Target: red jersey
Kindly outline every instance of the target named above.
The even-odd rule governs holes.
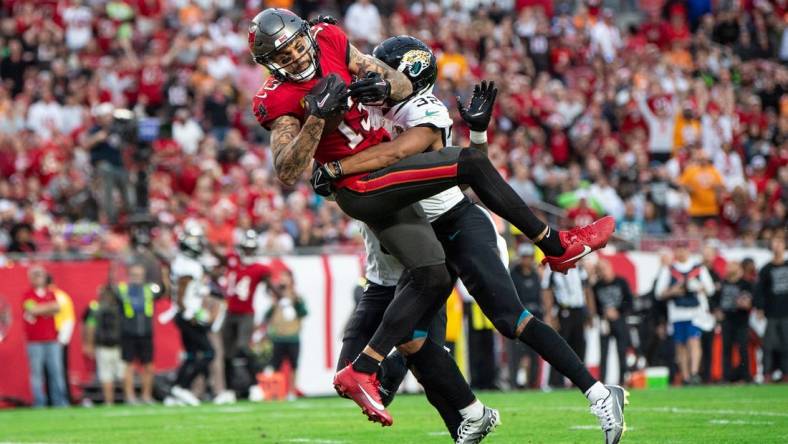
[[[28,341],[39,342],[53,341],[57,340],[57,332],[54,319],[54,315],[43,315],[35,316],[25,313],[23,317],[25,333]],[[30,305],[36,305],[46,303],[56,302],[56,298],[54,294],[51,290],[45,290],[43,295],[36,294],[35,290],[31,289],[22,298],[23,307]]]
[[[227,309],[229,313],[236,314],[250,314],[254,312],[253,305],[254,296],[258,286],[263,280],[271,276],[271,270],[268,266],[261,263],[244,264],[238,255],[232,254],[228,259],[226,290]]]
[[[323,133],[314,157],[318,162],[325,163],[341,159],[390,139],[389,135],[382,127],[382,115],[376,109],[372,114],[368,108],[351,100],[351,107],[345,114],[343,120],[334,131]],[[303,125],[305,118],[303,99],[319,80],[318,76],[306,82],[282,82],[271,76],[266,80],[253,99],[252,104],[254,113],[260,125],[266,128],[277,118],[288,115],[298,118]],[[333,73],[338,75],[349,85],[352,80],[352,75],[348,69],[349,45],[347,37],[341,29],[333,25],[321,23],[312,27],[310,31],[319,48],[320,71],[324,76]],[[352,182],[362,174],[346,176],[337,182],[337,187],[343,187]]]

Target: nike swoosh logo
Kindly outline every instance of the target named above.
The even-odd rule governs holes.
[[[583,246],[584,250],[583,252],[573,257],[561,262],[560,264],[563,264],[568,263],[583,257],[584,256],[590,253],[592,250],[589,246],[585,245]]]
[[[458,231],[448,236],[448,238],[451,242],[460,232],[460,230],[458,230]]]
[[[332,94],[328,93],[319,103],[318,101],[318,106],[321,107],[323,106],[330,96]]]
[[[379,410],[385,410],[385,407],[380,403],[376,401],[366,392],[362,386],[359,386],[359,388],[373,407]]]
[[[435,116],[439,114],[437,111],[426,111],[425,114],[426,117],[431,117]]]

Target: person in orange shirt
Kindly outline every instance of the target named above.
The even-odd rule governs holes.
[[[701,132],[701,124],[695,109],[695,104],[689,100],[685,100],[682,105],[682,111],[676,114],[676,119],[674,129],[674,136],[673,155],[675,156],[680,149],[687,147],[696,143],[700,140]]]
[[[695,148],[692,154],[692,162],[684,171],[678,180],[679,185],[689,193],[690,201],[688,211],[694,223],[702,226],[707,220],[717,217],[719,213],[719,194],[723,186],[722,176],[712,163],[707,153],[702,149]]]
[[[447,42],[445,50],[437,57],[438,77],[441,80],[449,80],[458,83],[463,81],[467,76],[469,72],[469,65],[465,56],[460,52],[456,41],[452,39]]]

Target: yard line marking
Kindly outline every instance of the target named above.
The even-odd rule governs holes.
[[[592,430],[597,431],[601,430],[599,425],[576,425],[574,426],[570,426],[569,429],[572,430]],[[633,427],[628,426],[627,428],[627,432],[630,432],[636,429]]]
[[[776,424],[772,421],[755,421],[735,420],[713,419],[709,421],[709,424],[718,425],[773,425]]]
[[[300,443],[305,443],[326,444],[343,444],[349,442],[347,441],[320,439],[297,438],[285,440],[285,442]]]
[[[699,409],[675,407],[636,407],[633,411],[664,413],[691,414],[714,415],[740,415],[755,416],[778,417],[788,417],[788,413],[765,411],[743,410],[719,409]],[[549,407],[546,409],[564,411],[568,410],[575,411],[586,411],[586,408],[578,407]],[[498,410],[517,411],[523,410],[518,408],[513,408],[505,409]]]

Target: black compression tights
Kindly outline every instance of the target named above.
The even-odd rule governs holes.
[[[485,206],[520,229],[528,238],[533,239],[540,235],[546,227],[545,223],[538,218],[524,202],[503,179],[484,153],[475,149],[464,149],[460,151],[458,162],[458,183],[469,184]]]

